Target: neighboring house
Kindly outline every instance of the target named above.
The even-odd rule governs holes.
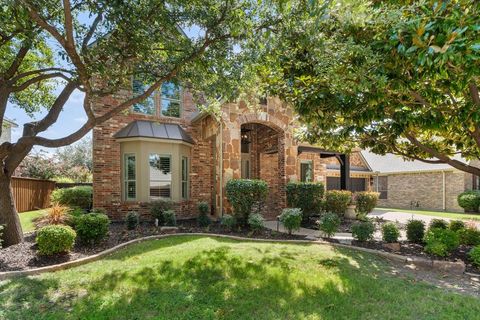
[[[158,199],[169,199],[174,200],[180,219],[197,215],[196,205],[202,200],[210,203],[212,215],[218,216],[230,210],[225,194],[225,186],[228,180],[236,178],[256,178],[265,180],[269,186],[269,193],[264,213],[270,218],[276,217],[286,205],[285,185],[290,181],[315,181],[329,184],[336,188],[347,188],[350,163],[349,156],[308,145],[300,144],[294,139],[294,131],[297,126],[293,110],[279,99],[269,98],[255,108],[247,106],[244,102],[224,104],[219,119],[205,113],[200,113],[194,103],[190,92],[170,83],[164,83],[161,89],[144,102],[136,105],[129,112],[118,115],[93,129],[93,167],[94,207],[106,209],[113,219],[122,219],[128,211],[136,210],[143,214],[148,212],[148,202]],[[95,105],[95,113],[102,114],[121,101],[142,90],[142,85],[134,81],[133,93],[127,91],[104,98]],[[368,169],[360,155],[352,155],[352,176],[364,180],[364,188],[368,186],[369,177],[363,174]]]
[[[464,211],[458,205],[457,200],[457,196],[466,190],[477,189],[479,185],[477,176],[458,170],[446,164],[430,164],[419,161],[407,161],[400,157],[392,154],[388,154],[384,156],[374,154],[363,150],[361,154],[368,164],[371,170],[372,180],[371,189],[380,192],[380,197],[379,206],[385,207],[413,209],[417,208],[435,210],[458,211]],[[465,160],[458,158],[458,160]]]
[[[2,132],[0,136],[0,144],[4,142],[12,142],[11,139],[11,134],[12,128],[14,128],[18,127],[18,125],[12,121],[5,118],[4,117]]]

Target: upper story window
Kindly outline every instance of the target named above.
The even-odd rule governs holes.
[[[162,84],[161,89],[156,91],[142,102],[133,105],[133,111],[136,113],[169,117],[180,117],[182,108],[182,90],[180,86],[171,82],[166,82]],[[137,96],[145,92],[149,86],[148,82],[137,79],[134,79],[132,85],[133,95]]]

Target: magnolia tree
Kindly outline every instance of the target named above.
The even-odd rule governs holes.
[[[259,72],[271,93],[279,96],[291,103],[305,124],[302,136],[327,148],[348,151],[357,145],[379,154],[392,153],[408,158],[431,163],[446,163],[462,171],[480,175],[480,168],[457,160],[455,155],[459,154],[469,160],[480,159],[480,2],[473,0],[439,1],[342,1],[337,0],[320,3],[297,1],[297,10],[261,42],[264,46]]]
[[[17,167],[34,146],[49,147],[60,147],[68,145],[80,139],[94,127],[148,97],[165,81],[179,81],[197,84],[193,91],[202,92],[202,101],[209,101],[210,97],[234,95],[239,69],[235,61],[238,46],[242,41],[259,33],[271,24],[272,7],[268,3],[243,0],[154,0],[136,1],[90,0],[5,0],[0,8],[0,122],[2,125],[8,102],[31,114],[43,108],[47,110],[45,117],[24,124],[22,136],[14,143],[4,142],[0,146],[0,225],[5,225],[3,239],[6,246],[21,242],[23,237],[11,190],[11,176]],[[61,138],[51,139],[41,135],[57,121],[66,102],[76,89],[84,93],[83,104],[77,107],[84,109],[87,119],[78,130]],[[143,93],[129,98],[112,107],[110,111],[98,114],[91,107],[95,100],[129,86],[133,75],[143,80],[147,85]]]

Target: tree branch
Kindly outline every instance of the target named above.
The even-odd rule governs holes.
[[[51,72],[55,71],[60,72],[71,74],[75,73],[71,71],[63,68],[53,67],[50,68],[48,68],[33,70],[29,71],[18,74],[14,77],[10,79],[10,83],[13,85],[17,81],[21,79],[22,78],[41,73],[47,72]]]
[[[86,51],[88,47],[88,43],[89,43],[98,25],[101,21],[103,17],[102,14],[103,13],[99,13],[93,22],[88,32],[83,40],[82,45],[82,53]]]
[[[5,71],[4,78],[5,80],[10,78],[14,76],[23,60],[30,49],[31,45],[29,41],[25,40],[19,50],[14,60],[6,72]]]
[[[58,72],[54,73],[43,74],[30,79],[22,83],[21,85],[12,87],[12,92],[16,92],[21,91],[25,89],[29,86],[35,83],[45,80],[55,78],[61,78],[67,81],[71,81],[71,79],[67,77],[62,73]]]

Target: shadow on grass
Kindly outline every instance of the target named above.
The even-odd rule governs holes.
[[[141,266],[130,270],[114,269],[93,277],[86,274],[87,279],[80,287],[62,290],[61,294],[55,295],[60,286],[57,277],[17,279],[0,285],[0,318],[15,319],[246,319],[402,319],[427,318],[436,314],[448,316],[448,312],[440,313],[447,302],[454,303],[457,309],[455,315],[463,315],[457,300],[473,301],[460,296],[456,299],[430,292],[430,288],[420,286],[420,291],[402,280],[384,277],[389,267],[387,263],[366,254],[339,248],[336,255],[321,255],[310,245],[293,245],[285,246],[253,245],[246,254],[241,254],[239,247],[233,245],[245,243],[226,239],[216,238],[215,248],[201,250],[180,261],[176,259],[161,261],[150,266]],[[200,237],[170,238],[166,244],[154,241],[138,247],[150,250],[188,243]],[[480,312],[479,304],[469,307],[469,312]],[[132,252],[124,251],[130,258],[138,251],[134,247]],[[125,258],[120,254],[118,259]]]

